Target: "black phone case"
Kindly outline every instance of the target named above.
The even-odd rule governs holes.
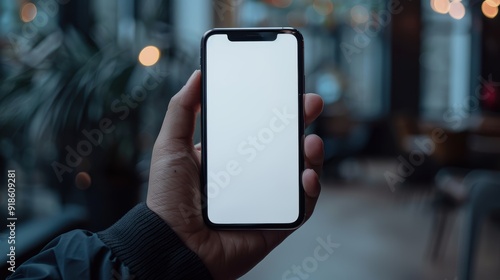
[[[305,210],[304,206],[305,200],[302,182],[302,175],[304,168],[304,114],[303,109],[304,87],[304,43],[302,34],[296,29],[288,27],[277,27],[275,28],[217,28],[207,31],[204,35],[201,41],[200,61],[202,74],[201,124],[202,132],[201,138],[202,148],[202,155],[200,179],[201,185],[201,197],[202,213],[204,221],[209,227],[216,229],[236,230],[241,229],[295,229],[303,223],[305,216]],[[227,34],[230,41],[274,41],[279,33],[292,34],[297,38],[298,44],[298,75],[297,79],[299,92],[297,94],[298,101],[299,131],[298,139],[299,143],[299,170],[298,174],[299,190],[299,215],[296,221],[289,223],[271,224],[267,223],[263,224],[249,224],[245,223],[239,224],[219,224],[211,222],[208,216],[207,175],[207,153],[205,147],[207,147],[207,136],[206,129],[207,125],[206,106],[206,43],[209,37],[215,34]]]

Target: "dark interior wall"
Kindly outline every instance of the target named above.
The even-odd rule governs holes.
[[[474,82],[479,83],[484,95],[486,91],[494,92],[494,96],[490,95],[487,100],[483,100],[483,108],[490,113],[500,113],[500,37],[498,31],[500,28],[500,15],[497,15],[495,18],[491,19],[481,15],[482,25],[481,50],[481,77],[484,79],[482,83],[487,82],[489,86],[482,84],[476,79]]]
[[[390,88],[391,92],[390,105],[390,112],[393,114],[403,114],[413,116],[418,116],[419,112],[420,80],[420,67],[419,60],[421,49],[420,45],[421,39],[421,1],[401,1],[403,11],[398,14],[394,14],[392,18],[391,29],[392,34],[391,45],[392,56],[391,59],[391,67]]]
[[[61,10],[60,15],[60,22],[62,27],[72,26],[76,28],[80,33],[89,35],[93,24],[94,20],[90,9],[91,1],[69,1],[64,5],[60,6]]]

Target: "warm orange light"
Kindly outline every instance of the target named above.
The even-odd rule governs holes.
[[[141,64],[145,66],[151,66],[157,63],[160,57],[160,51],[157,47],[153,46],[148,46],[144,48],[143,48],[139,55],[138,59]]]
[[[449,12],[451,6],[449,0],[432,0],[432,2],[431,6],[435,12],[436,11],[438,13],[445,14]]]
[[[494,7],[498,7],[500,4],[500,0],[487,0],[484,2],[487,2],[490,6]]]
[[[314,10],[319,14],[324,16],[328,15],[333,12],[333,7],[334,9],[333,2],[332,4],[331,0],[314,0],[313,5]]]
[[[37,13],[37,7],[32,3],[27,3],[22,6],[20,16],[22,21],[26,23],[29,22],[30,22],[36,17]]]
[[[482,3],[481,9],[484,15],[489,18],[495,18],[498,13],[498,6],[492,6],[490,5],[490,1],[486,1]]]
[[[90,188],[92,181],[92,180],[90,176],[87,172],[80,172],[76,175],[75,180],[75,185],[78,189],[82,190],[86,190]]]
[[[465,15],[466,11],[464,6],[461,1],[462,0],[455,0],[450,4],[450,8],[449,13],[451,17],[458,20],[462,19]]]

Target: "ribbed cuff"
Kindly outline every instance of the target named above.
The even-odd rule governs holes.
[[[98,233],[99,238],[109,247],[117,258],[126,264],[136,279],[212,279],[210,273],[196,254],[185,246],[183,242],[176,234],[163,220],[147,207],[145,203],[141,203],[132,209],[117,222],[109,228]]]

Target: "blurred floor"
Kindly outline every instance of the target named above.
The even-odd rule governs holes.
[[[457,266],[458,244],[461,220],[458,215],[446,238],[446,245],[437,261],[431,261],[428,255],[432,221],[431,194],[427,192],[399,191],[391,192],[388,187],[339,186],[332,183],[323,183],[323,190],[314,215],[305,225],[293,234],[256,267],[241,279],[328,279],[351,280],[406,280],[419,279],[453,280],[457,279]],[[477,279],[499,279],[500,249],[500,229],[489,222],[483,226],[476,272]],[[339,244],[325,261],[327,250],[319,249],[320,254],[315,254],[315,250],[323,241],[328,242],[328,237],[332,243]]]

